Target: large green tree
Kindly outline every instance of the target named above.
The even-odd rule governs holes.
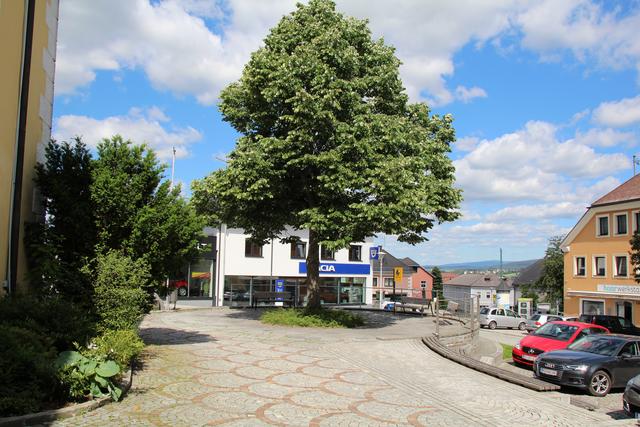
[[[193,184],[194,202],[209,218],[243,228],[257,240],[263,241],[280,236],[287,225],[310,231],[306,264],[310,306],[319,307],[319,244],[336,249],[378,233],[394,234],[402,241],[414,244],[426,240],[425,233],[437,222],[455,220],[462,193],[454,188],[454,169],[447,154],[455,137],[451,116],[431,115],[426,104],[410,104],[399,77],[399,61],[394,55],[394,49],[380,40],[373,40],[366,22],[338,14],[332,0],[312,0],[306,5],[298,4],[296,11],[285,17],[269,33],[262,48],[253,53],[240,79],[222,91],[220,106],[223,117],[242,135],[228,158],[228,166]]]
[[[548,246],[546,250],[543,265],[542,275],[535,283],[533,288],[543,292],[546,296],[546,300],[553,306],[555,306],[562,310],[563,304],[564,280],[564,259],[560,244],[562,240],[562,236],[557,236],[549,239]]]
[[[443,280],[441,270],[436,265],[434,268],[433,266],[431,273],[434,279],[433,280],[433,292],[434,296],[439,296],[442,294],[443,290]]]
[[[180,195],[180,186],[170,189],[170,182],[162,179],[166,167],[157,160],[155,153],[144,145],[135,145],[119,136],[104,140],[97,147],[98,157],[94,163],[91,196],[94,204],[98,241],[97,250],[101,253],[117,250],[134,259],[143,259],[149,266],[152,279],[159,281],[176,273],[184,264],[197,255],[198,238],[202,233],[204,222]]]

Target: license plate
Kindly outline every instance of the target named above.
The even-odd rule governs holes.
[[[532,355],[528,355],[526,354],[522,356],[523,359],[529,361],[535,361],[537,356]]]
[[[558,371],[556,370],[544,368],[539,368],[539,372],[542,374],[548,375],[551,376],[556,376],[558,375]]]

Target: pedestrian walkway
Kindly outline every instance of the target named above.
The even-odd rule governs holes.
[[[327,330],[278,327],[259,324],[256,312],[225,309],[210,309],[149,315],[142,324],[142,333],[149,345],[142,370],[136,374],[132,391],[122,402],[111,404],[76,418],[60,421],[55,425],[141,425],[178,426],[219,425],[231,426],[294,425],[330,426],[339,425],[387,426],[394,425],[464,426],[475,425],[540,425],[548,426],[621,425],[604,414],[593,413],[568,404],[561,395],[554,393],[537,393],[479,373],[442,358],[428,350],[418,337],[431,333],[434,319],[392,315],[388,313],[369,313],[370,321],[367,328]]]

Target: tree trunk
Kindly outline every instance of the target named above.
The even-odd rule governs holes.
[[[319,256],[319,245],[316,233],[310,229],[309,232],[309,239],[307,256],[306,260],[307,274],[307,307],[313,309],[319,309],[321,305],[319,287],[319,269],[320,265]]]

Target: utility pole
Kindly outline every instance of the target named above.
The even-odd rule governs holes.
[[[175,159],[176,155],[176,150],[174,145],[172,148],[172,159],[171,174],[170,187],[170,191],[173,190],[174,182]],[[166,282],[166,306],[168,310],[170,306],[170,279],[171,278],[167,277]],[[191,277],[187,277],[187,292],[189,286],[190,278]]]

